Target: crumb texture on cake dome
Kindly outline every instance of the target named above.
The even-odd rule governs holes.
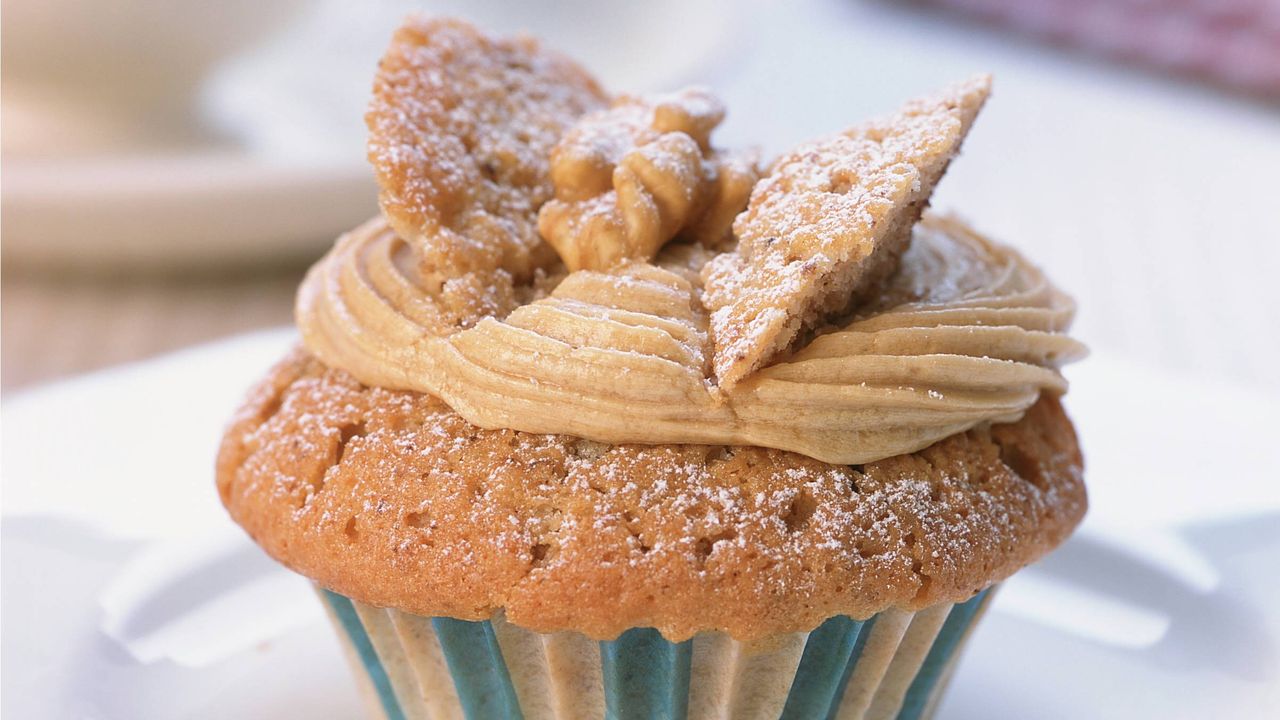
[[[673,641],[716,629],[743,641],[811,628],[835,614],[864,618],[887,608],[913,609],[965,600],[1057,546],[1078,523],[1086,508],[1081,456],[1070,422],[1053,396],[1042,397],[1018,422],[974,428],[913,453],[859,466],[836,466],[780,450],[716,445],[606,445],[569,437],[477,428],[430,395],[368,387],[299,349],[283,360],[251,394],[227,432],[218,459],[218,492],[235,520],[273,557],[320,584],[358,601],[423,615],[481,619],[503,608],[509,622],[540,632],[572,630],[607,639],[630,627],[655,627]]]

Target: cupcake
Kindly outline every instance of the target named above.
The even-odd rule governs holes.
[[[380,215],[342,237],[306,277],[296,303],[302,343],[253,390],[226,433],[218,460],[218,491],[230,514],[271,557],[313,581],[346,649],[372,718],[916,718],[930,715],[968,637],[999,582],[1063,542],[1086,512],[1081,453],[1059,398],[1067,388],[1058,368],[1085,352],[1067,333],[1074,304],[1018,253],[925,206],[990,92],[990,78],[978,76],[772,159],[712,143],[725,106],[704,87],[657,95],[611,95],[578,65],[527,37],[491,38],[463,22],[411,17],[395,34],[377,70],[368,119],[370,160],[380,188]]]

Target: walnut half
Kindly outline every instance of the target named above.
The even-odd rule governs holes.
[[[727,236],[734,217],[743,210],[759,173],[754,153],[728,154],[710,148],[710,133],[724,117],[724,106],[705,89],[689,88],[673,94],[650,97],[623,96],[611,108],[585,115],[566,134],[551,152],[551,175],[556,197],[542,206],[538,219],[539,231],[571,269],[605,269],[627,259],[651,259],[663,244],[680,234],[711,245]]]

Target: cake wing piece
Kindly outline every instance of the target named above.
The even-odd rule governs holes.
[[[379,186],[381,211],[399,236],[412,245],[425,283],[441,287],[441,305],[458,305],[465,324],[494,311],[482,291],[498,296],[511,295],[512,278],[521,282],[557,260],[554,251],[537,235],[537,208],[553,195],[548,156],[566,129],[582,114],[606,106],[607,95],[590,75],[572,61],[527,37],[494,38],[461,21],[410,16],[395,34],[378,67],[366,120],[369,129],[368,154]]]
[[[801,146],[777,160],[768,176],[755,185],[748,208],[734,222],[739,248],[716,257],[703,271],[705,290],[703,301],[711,313],[715,373],[721,388],[730,388],[792,346],[804,333],[823,324],[829,317],[849,311],[865,293],[893,271],[933,190],[989,93],[990,77],[981,74],[933,96],[910,101],[895,114]]]

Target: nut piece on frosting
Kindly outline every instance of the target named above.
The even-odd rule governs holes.
[[[758,174],[754,155],[729,155],[710,148],[710,132],[724,119],[724,106],[704,88],[690,88],[673,94],[650,97],[621,96],[609,109],[588,114],[569,130],[551,152],[551,175],[556,197],[542,206],[538,219],[539,232],[554,247],[570,270],[608,268],[627,259],[651,260],[661,246],[683,231],[690,238],[710,245],[727,237],[733,217],[744,208]]]
[[[893,271],[930,196],[990,91],[990,77],[982,74],[932,96],[911,101],[897,113],[803,145],[777,160],[768,176],[753,189],[748,209],[736,218],[733,229],[740,241],[736,251],[716,256],[703,270],[704,302],[711,315],[715,373],[722,389],[732,387],[833,317],[848,312]]]

